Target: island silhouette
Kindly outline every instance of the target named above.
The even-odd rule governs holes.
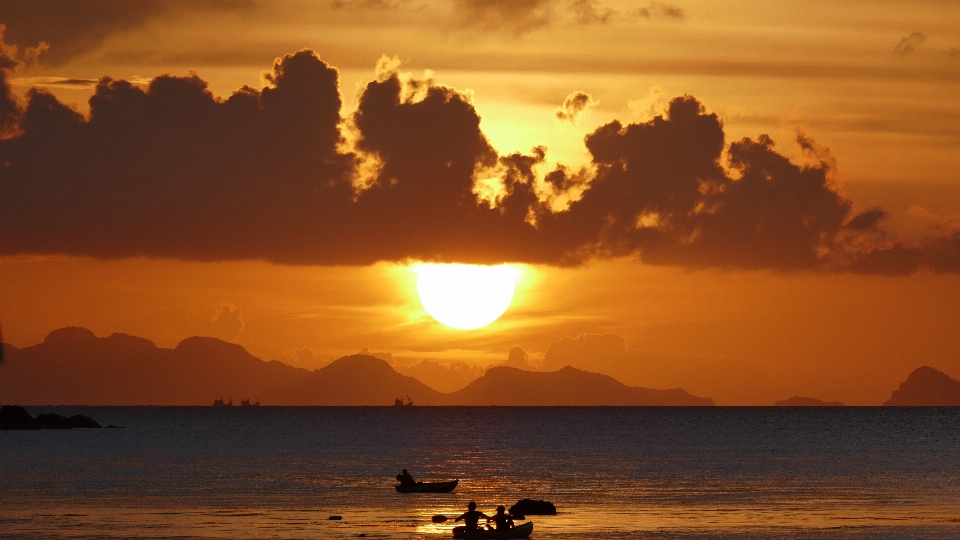
[[[921,366],[912,372],[897,390],[893,391],[890,399],[883,404],[886,406],[960,406],[960,381],[955,380],[938,370],[928,366]]]
[[[21,349],[2,343],[4,360],[0,365],[0,404],[35,405],[210,405],[220,396],[257,396],[264,405],[313,405],[364,406],[393,405],[399,395],[419,405],[581,406],[714,406],[713,398],[693,396],[681,388],[657,389],[626,385],[611,376],[566,366],[548,371],[534,371],[511,366],[529,366],[526,362],[515,361],[488,368],[483,374],[459,390],[443,393],[408,375],[399,374],[387,361],[365,354],[348,355],[314,371],[275,361],[265,361],[250,354],[242,346],[209,337],[184,338],[174,349],[160,348],[149,340],[118,332],[102,339],[83,327],[69,327],[51,331],[42,343]],[[960,382],[927,365],[914,370],[883,406],[960,406]],[[826,402],[815,398],[797,396],[774,403],[778,406],[842,406],[841,402]]]
[[[160,348],[147,339],[118,333],[99,339],[87,328],[69,327],[50,332],[42,343],[21,349],[6,345],[7,360],[0,366],[0,402],[22,405],[211,405],[221,395],[256,395],[264,405],[393,405],[397,396],[409,396],[416,405],[714,405],[713,399],[690,395],[682,389],[659,390],[627,386],[608,376],[567,367],[551,372],[534,372],[506,366],[491,367],[484,375],[460,390],[443,394],[414,378],[400,374],[387,362],[364,353],[343,357],[313,372],[277,361],[264,361],[248,353],[242,346],[209,337],[187,337],[173,349]]]
[[[779,400],[774,403],[774,406],[787,406],[791,407],[804,406],[810,407],[825,406],[844,406],[843,402],[835,401],[827,402],[816,398],[797,396],[796,396],[783,400]]]

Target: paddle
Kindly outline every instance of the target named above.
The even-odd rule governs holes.
[[[432,523],[443,523],[449,520],[447,516],[440,514],[432,516]],[[512,515],[512,519],[521,520],[527,519],[522,515]]]

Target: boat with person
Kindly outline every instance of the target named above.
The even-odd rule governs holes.
[[[455,489],[459,482],[459,478],[452,481],[438,482],[419,482],[409,485],[396,485],[395,490],[399,493],[449,493]]]
[[[528,538],[533,530],[533,523],[532,521],[504,530],[483,529],[474,531],[468,531],[466,527],[462,526],[455,527],[453,530],[453,538],[457,539],[478,540],[504,540]]]

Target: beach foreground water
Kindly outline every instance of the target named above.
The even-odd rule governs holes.
[[[841,537],[950,538],[960,537],[960,408],[711,408],[301,407],[217,408],[179,407],[31,407],[30,413],[82,414],[126,429],[0,431],[0,538],[31,538],[449,538],[454,522],[432,524],[433,514],[459,515],[473,499],[487,513],[525,498],[550,500],[559,507],[557,516],[534,516],[534,538],[685,538],[728,537],[827,538]],[[396,494],[393,478],[402,467],[421,480],[461,478],[460,486],[451,494]]]

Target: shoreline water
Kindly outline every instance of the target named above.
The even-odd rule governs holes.
[[[28,407],[30,413],[86,414],[101,423],[127,426],[122,430],[0,432],[0,525],[6,538],[113,537],[190,538],[340,538],[345,537],[448,538],[453,525],[430,523],[432,514],[458,515],[470,500],[477,500],[482,511],[526,497],[553,500],[561,513],[535,518],[535,538],[657,538],[775,536],[781,538],[850,536],[908,538],[957,537],[960,528],[960,418],[959,409],[821,408],[714,408],[302,407],[262,407],[258,408],[168,407]],[[461,478],[461,485],[450,495],[399,495],[392,490],[393,476],[406,467],[419,479]],[[341,522],[326,521],[333,513],[345,517]]]

